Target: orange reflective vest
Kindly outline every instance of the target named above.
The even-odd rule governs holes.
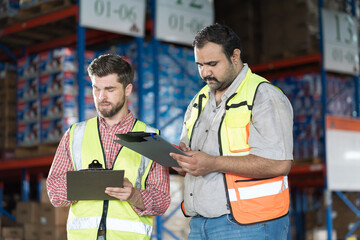
[[[258,179],[250,178],[229,174],[225,174],[225,179],[227,190],[227,197],[233,218],[240,224],[252,224],[279,218],[287,214],[289,209],[289,191],[288,187],[287,176],[281,176],[265,179]],[[250,148],[248,143],[251,112],[257,88],[262,83],[269,83],[267,80],[253,73],[249,68],[245,78],[232,96],[226,102],[226,110],[218,131],[219,151],[221,156],[243,156],[249,154]],[[194,102],[190,117],[185,123],[188,130],[189,144],[191,147],[191,140],[194,126],[209,98],[209,87],[205,86],[198,94]],[[186,216],[184,204],[182,210]]]

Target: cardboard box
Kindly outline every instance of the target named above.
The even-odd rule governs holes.
[[[16,227],[13,226],[9,227],[2,227],[2,237],[5,238],[21,238],[22,240],[23,234],[23,228],[21,227]]]
[[[186,238],[190,232],[189,222],[192,218],[185,218],[180,208],[177,207],[181,204],[183,199],[184,189],[184,177],[177,175],[170,174],[170,192],[171,202],[169,207],[163,216],[166,217],[171,216],[164,224],[166,228],[167,228],[178,237],[181,239],[186,239]]]
[[[39,226],[38,224],[30,223],[25,223],[24,226],[24,239],[27,240],[36,240],[40,239]]]
[[[61,226],[41,226],[40,231],[40,239],[43,240],[66,240],[67,238],[66,226],[62,225],[64,226],[59,225]]]
[[[40,221],[42,225],[47,226],[58,226],[62,225],[64,226],[66,225],[69,209],[69,207],[54,207],[53,205],[45,203],[41,203],[40,206]]]
[[[20,58],[17,62],[17,71],[19,79],[26,79],[36,77],[38,76],[38,68],[39,56],[40,55],[37,54],[27,57]]]
[[[31,123],[18,123],[17,128],[17,146],[37,146],[40,142],[40,123],[38,122],[35,122]]]
[[[40,219],[39,212],[39,203],[37,202],[18,202],[16,208],[16,219],[18,223],[39,223]]]
[[[1,0],[0,3],[1,3],[0,14],[0,18],[5,17],[13,17],[17,16],[19,8],[19,0]]]

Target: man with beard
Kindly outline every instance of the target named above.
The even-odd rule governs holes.
[[[214,24],[203,29],[196,34],[193,44],[196,63],[201,77],[207,84],[192,100],[185,114],[180,146],[188,155],[170,154],[181,167],[173,169],[185,175],[185,183],[184,200],[182,208],[186,216],[191,216],[189,239],[221,239],[272,240],[287,239],[289,224],[289,192],[287,175],[290,170],[293,158],[293,140],[292,136],[293,116],[291,104],[281,90],[272,85],[264,78],[252,73],[248,65],[242,62],[241,55],[242,50],[239,37],[228,27],[218,24]]]
[[[94,59],[87,69],[92,82],[94,102],[99,116],[73,125],[65,133],[58,147],[47,180],[47,190],[52,204],[56,207],[71,205],[67,223],[67,234],[69,239],[150,239],[152,231],[153,215],[163,215],[170,203],[169,187],[169,170],[147,158],[113,141],[117,139],[115,135],[132,131],[159,132],[157,130],[136,119],[127,107],[127,99],[132,91],[134,74],[131,65],[118,55],[108,54]],[[123,188],[113,187],[106,188],[105,193],[119,200],[89,201],[79,201],[71,202],[67,200],[67,194],[66,171],[86,169],[94,159],[98,160],[104,168],[112,170],[125,169]]]

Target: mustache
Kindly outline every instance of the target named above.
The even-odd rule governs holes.
[[[204,77],[202,80],[204,82],[211,81],[220,82],[214,77]]]
[[[105,101],[100,101],[102,102],[98,102],[98,104],[111,104],[109,102]]]

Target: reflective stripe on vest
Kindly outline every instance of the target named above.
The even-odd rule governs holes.
[[[145,224],[141,222],[137,222],[128,220],[117,219],[111,218],[107,218],[106,223],[106,224],[108,230],[113,230],[125,232],[130,232],[151,236],[152,230],[152,226],[150,225]],[[100,225],[101,217],[85,217],[83,218],[77,219],[73,219],[68,221],[67,230],[88,229],[92,228],[96,228]]]
[[[287,176],[284,176],[282,182],[281,180],[269,183],[247,187],[240,187],[237,189],[239,194],[238,193],[240,200],[244,200],[274,195],[275,195],[280,193],[289,187],[288,186]],[[231,201],[235,201],[239,200],[237,198],[236,189],[228,189],[229,196],[229,200]]]
[[[223,154],[223,156],[244,156],[249,154],[249,151],[244,151],[246,152],[239,152],[233,153]]]
[[[81,170],[81,151],[76,150],[79,149],[81,149],[83,138],[85,130],[86,122],[81,122],[75,125],[73,136],[73,143],[71,147],[73,159],[75,170]]]
[[[257,179],[247,178],[230,174],[225,174],[225,180],[228,191],[228,199],[232,215],[239,224],[249,224],[276,219],[287,214],[289,205],[289,194],[287,176],[282,176],[266,179]],[[253,73],[249,69],[246,74],[245,78],[232,96],[228,100],[225,105],[226,110],[219,128],[219,151],[221,156],[245,156],[249,154],[250,150],[248,143],[250,122],[251,120],[251,113],[257,88],[262,83],[269,81]],[[191,148],[191,140],[193,133],[194,127],[209,98],[209,87],[205,86],[198,94],[195,100],[189,119],[185,124],[188,130],[188,136]]]
[[[141,188],[141,181],[146,168],[151,160],[148,158],[142,155],[141,157],[141,161],[138,172],[138,176],[134,185],[135,188]],[[145,132],[154,133],[158,132],[157,131],[156,129],[151,127],[147,125],[146,124],[145,131]]]

